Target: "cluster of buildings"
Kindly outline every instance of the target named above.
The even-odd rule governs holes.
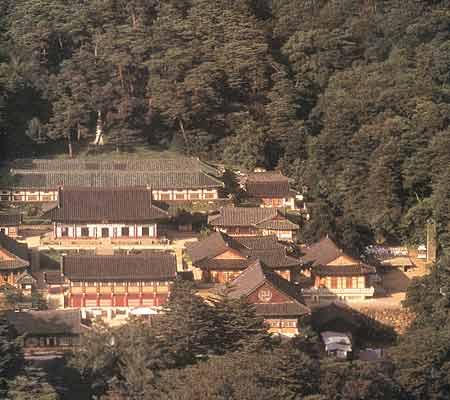
[[[305,208],[302,197],[291,189],[288,179],[278,172],[258,172],[247,174],[241,182],[249,207],[218,204],[227,200],[220,170],[197,159],[180,157],[176,159],[152,160],[18,160],[7,166],[11,176],[9,186],[0,188],[0,204],[14,208],[25,204],[42,205],[45,209],[44,217],[51,222],[50,237],[56,247],[62,249],[56,269],[39,264],[39,248],[32,251],[15,239],[20,238],[21,215],[13,212],[0,214],[0,291],[6,284],[22,290],[37,290],[42,293],[55,313],[65,312],[78,333],[82,330],[73,312],[79,313],[82,319],[101,317],[112,322],[126,319],[131,314],[151,316],[160,312],[169,295],[173,281],[189,272],[199,287],[214,291],[226,285],[232,286],[231,296],[244,297],[255,306],[256,313],[264,318],[273,332],[291,336],[298,333],[300,321],[310,314],[310,304],[336,300],[361,300],[375,295],[371,279],[376,272],[374,268],[348,255],[327,237],[308,247],[297,246],[298,223],[290,217],[293,211],[297,217]],[[200,201],[208,205],[207,223],[210,229],[209,236],[189,242],[178,252],[169,246],[152,249],[149,244],[158,243],[161,228],[171,217],[167,210],[172,205],[182,206]],[[94,250],[88,253],[68,251],[75,243],[79,251],[85,245]],[[29,315],[17,321],[21,327],[31,323]],[[133,251],[118,251],[120,246],[130,244]],[[111,246],[103,249],[105,243]]]

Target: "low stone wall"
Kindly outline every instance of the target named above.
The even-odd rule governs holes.
[[[389,308],[381,309],[365,308],[364,307],[356,309],[361,313],[383,324],[391,327],[395,330],[397,334],[403,334],[415,319],[415,315],[407,309],[401,308]]]

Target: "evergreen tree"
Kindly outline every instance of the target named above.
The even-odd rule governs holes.
[[[232,288],[227,287],[216,297],[209,298],[209,302],[212,304],[218,337],[216,336],[215,351],[218,355],[241,350],[256,352],[271,346],[271,338],[267,331],[267,327],[264,322],[263,318],[256,316],[254,306],[244,298],[235,299],[230,297]]]
[[[196,290],[193,284],[187,281],[177,281],[172,288],[168,302],[163,306],[164,314],[158,322],[156,329],[158,337],[160,337],[159,345],[161,349],[161,354],[166,356],[166,364],[170,367],[180,367],[194,363],[197,359],[206,357],[213,351],[216,337],[217,337],[217,329],[213,312],[211,308],[203,299],[196,295]]]

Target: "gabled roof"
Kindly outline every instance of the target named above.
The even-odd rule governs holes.
[[[22,269],[26,268],[30,265],[29,258],[28,249],[27,245],[18,242],[4,234],[0,232],[0,270],[9,270]],[[1,256],[2,251],[6,257]]]
[[[300,260],[287,255],[285,246],[279,243],[274,236],[234,237],[233,238],[222,232],[214,232],[204,239],[198,242],[187,245],[187,252],[194,265],[202,269],[221,269],[225,270],[230,269],[245,269],[249,264],[249,260],[259,259],[267,266],[271,268],[287,268],[297,266],[301,264]],[[222,259],[218,260],[213,258],[231,249],[243,256],[244,260],[232,259],[234,260]]]
[[[283,175],[278,171],[272,171],[268,172],[257,172],[248,174],[245,185],[246,191],[249,197],[260,198],[285,198],[292,195],[289,186],[289,181],[287,177]]]
[[[329,237],[325,237],[303,250],[304,254],[300,259],[304,262],[312,265],[314,274],[320,276],[362,276],[376,273],[376,269],[374,267],[367,265],[356,259],[346,254]]]
[[[271,208],[251,207],[224,207],[219,210],[219,214],[210,216],[208,218],[208,223],[213,226],[253,226],[259,228],[296,230],[300,227],[293,223],[281,214],[279,210]]]
[[[186,250],[193,263],[195,263],[203,259],[210,258],[214,257],[221,254],[230,249],[240,250],[243,247],[236,241],[227,235],[221,232],[213,232],[204,239],[200,241],[188,244],[186,247]]]
[[[59,197],[59,205],[46,213],[46,216],[53,221],[74,222],[114,221],[121,222],[140,222],[167,218],[167,213],[152,204],[152,197],[151,190],[147,188],[129,188],[64,188],[60,190]]]
[[[11,325],[12,325],[19,335],[40,335],[44,336],[49,335],[80,335],[85,329],[81,323],[81,316],[79,310],[47,310],[45,311],[40,311],[18,312],[10,311],[6,312],[6,318]]]
[[[319,265],[326,265],[336,259],[344,253],[328,236],[321,239],[317,242],[303,249],[302,250],[304,254],[301,258],[304,263],[310,263],[314,266]]]
[[[233,298],[246,297],[253,293],[258,288],[267,283],[275,289],[289,297],[289,301],[277,303],[270,303],[260,302],[254,303],[256,307],[256,312],[258,315],[269,316],[279,315],[288,316],[298,316],[310,313],[309,309],[304,303],[300,291],[295,285],[275,273],[264,268],[260,262],[257,260],[252,264],[230,284],[232,290],[229,295]]]
[[[82,255],[64,256],[62,262],[62,273],[68,279],[74,281],[133,281],[140,280],[163,281],[176,279],[176,256],[170,253],[156,252],[154,253],[146,253],[142,255],[112,255],[108,256],[98,255]]]
[[[21,224],[22,219],[22,215],[17,213],[12,214],[0,213],[0,226],[17,226]]]

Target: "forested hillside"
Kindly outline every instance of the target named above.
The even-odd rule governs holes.
[[[297,188],[308,188],[308,200],[312,202],[313,221],[304,232],[307,237],[334,231],[347,245],[371,239],[422,242],[425,220],[434,216],[443,247],[450,247],[450,127],[450,1],[432,0],[168,0],[0,0],[0,115],[1,149],[2,157],[32,155],[32,149],[53,149],[52,143],[59,143],[58,149],[67,153],[100,139],[122,150],[138,143],[181,151],[242,168],[279,167],[296,181]]]

